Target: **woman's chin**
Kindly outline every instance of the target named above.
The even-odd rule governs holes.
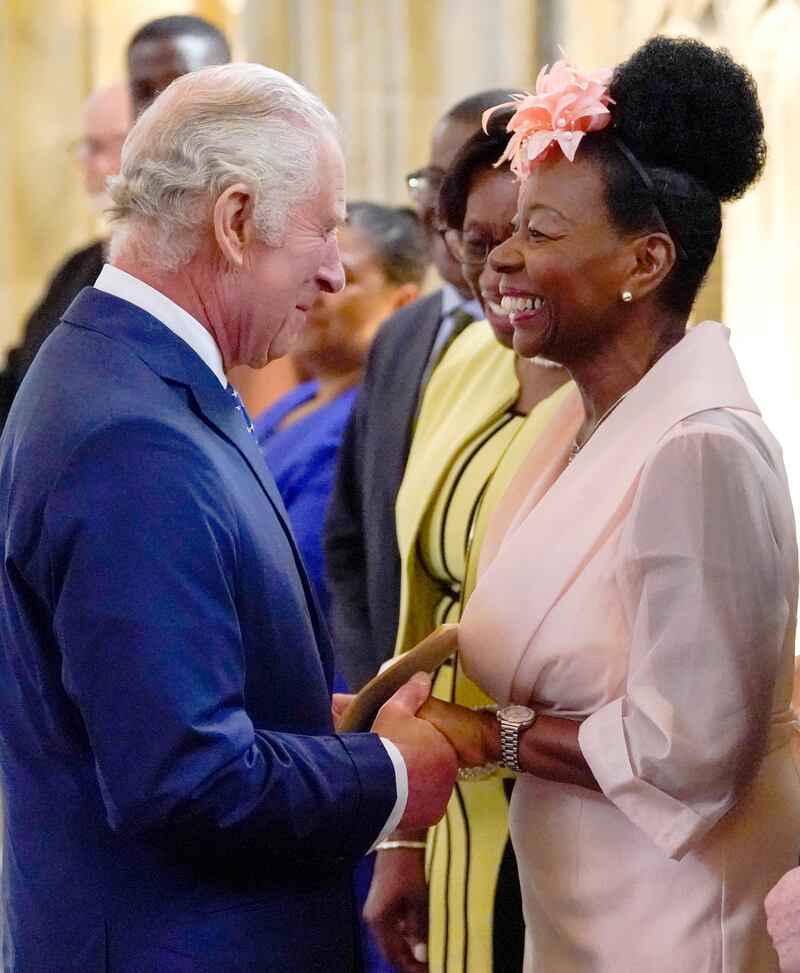
[[[505,347],[511,349],[514,341],[514,329],[507,317],[499,316],[491,313],[487,313],[487,319],[493,331],[495,337],[498,342]]]
[[[530,359],[545,354],[543,348],[546,343],[543,339],[544,335],[534,334],[519,330],[515,330],[513,336],[511,345],[516,353],[523,358]]]
[[[525,358],[532,358],[539,355],[547,356],[547,348],[549,344],[552,330],[552,320],[546,312],[546,307],[534,312],[524,312],[514,316],[513,329],[513,347],[516,353]]]

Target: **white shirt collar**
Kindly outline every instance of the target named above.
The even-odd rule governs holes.
[[[211,370],[223,386],[227,387],[221,354],[210,332],[189,313],[157,290],[132,275],[106,263],[93,286],[98,289],[131,303],[150,314],[190,346]]]
[[[465,299],[454,285],[446,281],[442,282],[442,317],[445,318],[453,315],[459,310],[463,310],[471,314],[477,320],[482,320],[484,317],[484,313],[478,302],[473,299]]]

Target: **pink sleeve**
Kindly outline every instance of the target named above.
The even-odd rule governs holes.
[[[644,469],[623,538],[617,579],[626,607],[631,635],[630,664],[625,694],[588,717],[579,732],[582,751],[606,796],[671,858],[681,858],[730,808],[757,768],[769,728],[776,676],[788,647],[793,615],[786,565],[780,545],[785,539],[781,515],[782,495],[763,456],[745,439],[721,427],[695,422],[664,442]]]

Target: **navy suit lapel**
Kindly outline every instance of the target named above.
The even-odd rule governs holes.
[[[385,398],[383,408],[390,411],[381,425],[382,429],[396,429],[396,447],[403,458],[403,468],[408,454],[413,427],[422,393],[421,381],[442,322],[442,292],[440,291],[422,300],[426,303],[418,311],[413,320],[414,328],[413,339],[409,341],[404,332],[402,352],[392,356],[392,366],[397,372],[396,379],[392,381],[393,396]]]
[[[208,424],[235,446],[266,494],[285,530],[293,543],[293,537],[285,508],[273,478],[266,465],[255,438],[248,430],[242,413],[236,411],[230,394],[204,364],[198,360],[199,364],[208,374],[190,375],[187,382],[200,412]],[[195,354],[189,349],[189,354]]]
[[[198,408],[207,422],[220,434],[235,446],[260,483],[280,522],[291,548],[309,607],[319,649],[329,686],[332,679],[333,660],[326,630],[321,622],[322,614],[312,585],[308,576],[283,503],[272,475],[267,467],[254,436],[248,431],[245,418],[236,409],[229,391],[223,388],[217,379],[192,351],[188,350],[200,365],[201,371],[188,383]]]
[[[292,537],[287,515],[273,478],[267,468],[254,437],[249,433],[240,413],[236,410],[230,395],[211,370],[190,346],[149,313],[126,301],[94,288],[85,288],[65,312],[63,319],[71,323],[106,335],[129,346],[133,352],[163,379],[189,387],[202,418],[217,432],[234,445],[260,484],[287,534]]]
[[[409,413],[409,424],[408,431],[410,436],[411,427],[416,418],[422,394],[424,390],[422,384],[431,354],[443,321],[443,294],[441,290],[437,294],[433,295],[424,317],[419,323],[419,339],[407,357],[408,366],[411,370],[408,386],[412,391]]]
[[[254,437],[248,430],[241,413],[237,411],[229,392],[190,346],[149,313],[126,301],[94,288],[88,287],[83,289],[64,314],[63,319],[74,325],[98,332],[129,346],[133,352],[164,380],[188,387],[204,422],[236,448],[259,483],[281,526],[291,547],[306,597],[326,673],[330,683],[332,659],[327,633],[321,620],[322,616],[292,531],[283,502]]]

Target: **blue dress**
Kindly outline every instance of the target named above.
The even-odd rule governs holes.
[[[284,503],[299,547],[325,616],[329,617],[330,598],[325,579],[322,538],[325,516],[335,473],[338,450],[357,395],[357,387],[346,390],[331,402],[283,429],[277,428],[282,420],[292,411],[313,398],[317,394],[318,382],[312,380],[301,384],[282,397],[255,420],[255,433],[264,458],[275,480]]]

